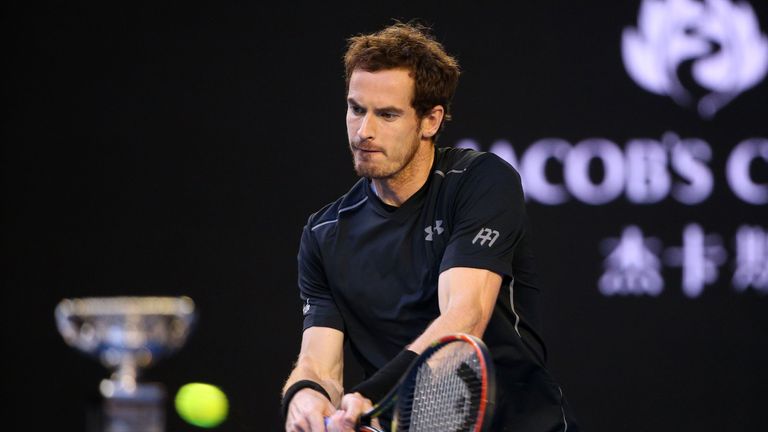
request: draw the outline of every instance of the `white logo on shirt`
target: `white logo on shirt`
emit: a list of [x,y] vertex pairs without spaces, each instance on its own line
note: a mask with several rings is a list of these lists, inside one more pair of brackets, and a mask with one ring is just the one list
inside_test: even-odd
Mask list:
[[432,241],[433,239],[433,234],[439,235],[443,233],[444,229],[442,226],[443,221],[441,220],[437,220],[434,227],[430,226],[426,227],[424,230],[427,234],[425,238],[426,241]]
[[488,247],[492,246],[499,236],[499,231],[493,230],[489,228],[482,228],[475,237],[472,242],[473,245],[479,240],[481,246],[485,245],[485,242],[488,241]]
[[309,299],[307,298],[306,302],[302,309],[303,315],[307,315],[309,313],[310,309]]

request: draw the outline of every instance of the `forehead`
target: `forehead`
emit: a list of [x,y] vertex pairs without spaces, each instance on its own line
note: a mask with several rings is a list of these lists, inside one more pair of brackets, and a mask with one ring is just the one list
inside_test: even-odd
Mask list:
[[357,69],[351,74],[348,94],[348,98],[354,99],[357,103],[375,107],[392,106],[405,109],[410,106],[413,96],[415,83],[408,70],[404,69],[391,69],[372,72]]

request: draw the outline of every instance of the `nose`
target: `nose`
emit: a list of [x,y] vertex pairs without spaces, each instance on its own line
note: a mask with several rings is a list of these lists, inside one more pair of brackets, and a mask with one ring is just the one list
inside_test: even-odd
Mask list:
[[360,119],[360,124],[358,128],[357,135],[361,142],[374,139],[375,133],[375,120],[372,115],[372,113],[367,113]]

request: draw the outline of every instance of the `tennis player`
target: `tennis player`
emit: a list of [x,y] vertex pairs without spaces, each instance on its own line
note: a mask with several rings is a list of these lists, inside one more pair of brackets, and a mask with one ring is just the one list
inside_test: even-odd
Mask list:
[[[358,418],[395,385],[410,363],[433,341],[446,334],[461,332],[481,337],[489,347],[495,363],[498,387],[493,431],[577,431],[561,390],[545,366],[546,350],[539,331],[538,293],[520,175],[507,163],[493,154],[453,148],[436,148],[435,141],[450,115],[451,103],[460,73],[458,64],[430,34],[429,29],[413,24],[396,23],[378,32],[350,38],[345,56],[347,95],[346,123],[355,172],[362,177],[347,193],[310,216],[302,234],[298,256],[299,286],[305,320],[299,357],[284,387],[282,403],[286,432],[352,431]],[[342,383],[345,341],[365,371],[364,381],[348,389]]]

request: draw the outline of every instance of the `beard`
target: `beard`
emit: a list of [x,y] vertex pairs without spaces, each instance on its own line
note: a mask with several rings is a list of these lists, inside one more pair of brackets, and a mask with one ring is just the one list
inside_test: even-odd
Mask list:
[[420,141],[417,139],[409,145],[385,151],[383,150],[379,153],[369,154],[356,149],[356,147],[367,148],[364,144],[359,143],[354,143],[350,145],[353,161],[353,166],[355,171],[358,176],[373,179],[391,179],[411,164],[419,149]]

